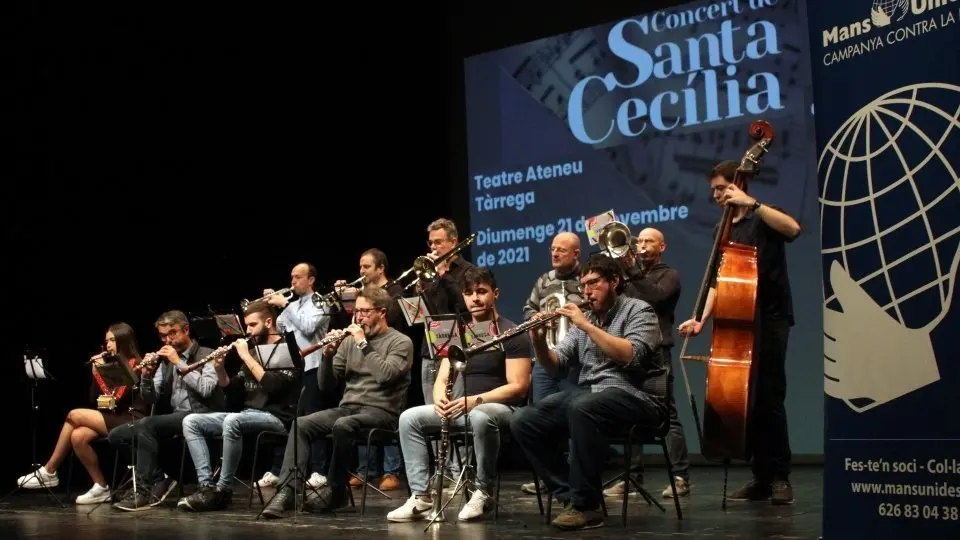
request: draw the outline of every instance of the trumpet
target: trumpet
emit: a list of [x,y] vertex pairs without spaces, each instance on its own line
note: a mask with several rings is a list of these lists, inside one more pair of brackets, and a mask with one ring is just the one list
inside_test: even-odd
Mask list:
[[612,258],[620,258],[627,254],[635,251],[632,234],[629,229],[624,223],[617,221],[613,221],[603,226],[598,236],[598,242],[604,252]]
[[405,271],[401,275],[387,283],[383,288],[389,288],[395,284],[401,282],[405,279],[412,273],[416,273],[417,279],[408,284],[405,289],[419,282],[431,282],[437,279],[438,276],[437,267],[448,259],[456,255],[466,247],[473,243],[477,237],[477,233],[474,233],[459,243],[450,251],[439,257],[432,259],[428,256],[421,256],[416,258],[412,267]]
[[271,296],[278,294],[284,297],[289,301],[290,301],[295,293],[293,287],[288,287],[263,296],[253,301],[245,299],[241,300],[240,304],[241,308],[245,310],[249,305],[255,302],[265,301]]
[[333,291],[322,295],[318,292],[314,292],[311,296],[311,300],[315,307],[321,310],[324,306],[328,306],[336,310],[342,310],[343,306],[340,300],[340,295],[345,288],[355,288],[363,285],[365,277],[361,276],[355,280],[341,287],[334,287]]
[[[489,340],[463,349],[456,345],[450,345],[447,350],[447,355],[451,365],[455,365],[458,371],[463,371],[469,357],[487,349],[492,348],[509,339],[537,327],[550,323],[563,315],[554,310],[552,313],[538,319],[527,321],[509,329]],[[577,305],[582,310],[588,308],[590,304],[590,300],[585,300]]]
[[184,376],[189,373],[198,369],[209,362],[218,360],[226,356],[230,351],[234,349],[238,341],[249,341],[253,337],[247,337],[233,342],[229,345],[220,347],[198,361],[178,371],[181,376]]
[[[350,333],[342,329],[339,334],[335,333],[324,338],[317,343],[300,350],[300,356],[303,358],[310,354],[331,344],[338,345],[345,339],[351,335]],[[333,332],[337,332],[335,329]]]

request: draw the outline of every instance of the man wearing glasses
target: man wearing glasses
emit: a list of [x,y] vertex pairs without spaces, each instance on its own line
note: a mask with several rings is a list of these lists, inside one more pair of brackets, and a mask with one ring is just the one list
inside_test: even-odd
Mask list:
[[[582,365],[577,387],[550,395],[534,405],[522,408],[515,413],[511,422],[511,433],[552,494],[564,505],[564,511],[552,522],[555,527],[570,530],[603,526],[601,481],[608,436],[622,435],[629,426],[636,424],[652,432],[667,420],[667,408],[663,392],[666,376],[658,318],[652,306],[645,301],[620,295],[621,271],[617,262],[602,253],[590,257],[579,274],[584,296],[589,303],[586,315],[576,304],[568,303],[558,310],[573,326],[553,351],[547,347],[543,325],[530,331],[537,362],[549,373],[563,373],[572,365]],[[570,464],[556,448],[556,441],[569,438],[571,442]]]

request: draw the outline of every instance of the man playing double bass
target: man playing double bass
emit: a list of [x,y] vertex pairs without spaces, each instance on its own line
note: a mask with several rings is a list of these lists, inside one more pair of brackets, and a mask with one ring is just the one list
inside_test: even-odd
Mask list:
[[[785,363],[789,329],[794,323],[791,294],[785,256],[785,243],[793,241],[802,231],[799,223],[781,210],[758,201],[733,183],[739,164],[734,161],[725,161],[716,165],[709,174],[712,196],[719,205],[736,207],[729,233],[729,241],[757,247],[758,275],[754,357],[752,377],[754,397],[747,428],[748,440],[753,456],[753,479],[730,495],[731,500],[769,500],[774,504],[792,504],[794,498],[789,479],[791,456],[785,407],[786,386]],[[697,336],[712,312],[716,298],[719,257],[712,270],[711,285],[700,320],[691,319],[684,322],[677,328],[681,336]]]

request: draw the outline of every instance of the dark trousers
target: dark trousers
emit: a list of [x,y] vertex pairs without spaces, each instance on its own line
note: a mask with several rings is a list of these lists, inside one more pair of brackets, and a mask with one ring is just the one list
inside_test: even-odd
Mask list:
[[[575,507],[582,510],[599,508],[601,499],[602,475],[608,442],[606,437],[625,435],[625,429],[633,424],[646,425],[652,431],[661,425],[666,415],[666,410],[620,389],[608,388],[596,393],[579,388],[552,394],[535,405],[524,407],[515,412],[510,427],[512,434],[537,473],[561,503],[572,502]],[[557,442],[569,438],[571,443],[569,462],[556,449]]]
[[667,407],[670,427],[665,439],[669,458],[675,475],[689,480],[689,465],[688,450],[683,426],[680,422],[676,405],[674,383],[675,379],[672,361],[672,349],[668,347],[663,349],[666,357],[668,373],[667,378],[667,384],[670,389],[670,397]]
[[765,483],[780,479],[787,480],[790,473],[792,455],[789,440],[785,403],[787,382],[785,373],[786,351],[790,328],[787,319],[773,320],[762,320],[758,322],[758,354],[753,363],[753,384],[751,415],[748,424],[748,438],[753,454],[752,466],[754,477],[759,481]]
[[170,439],[176,435],[182,435],[182,421],[190,412],[186,410],[172,413],[145,417],[131,424],[124,424],[116,427],[108,433],[108,440],[112,445],[123,444],[132,444],[134,435],[137,436],[136,472],[138,480],[147,485],[151,485],[163,479],[163,472],[158,463],[158,457],[160,441]]
[[[319,389],[318,374],[318,367],[303,373],[303,395],[301,399],[301,406],[305,415],[320,411],[335,405],[330,403],[330,396]],[[327,464],[327,455],[329,451],[328,441],[321,440],[312,445],[309,451],[309,471],[324,474]],[[283,447],[277,447],[274,452],[274,461],[271,468],[271,472],[279,476],[283,461],[284,451]]]
[[[297,418],[296,439],[292,426],[286,445],[280,477],[281,482],[285,482],[295,464],[302,470],[306,467],[311,443],[322,440],[332,434],[332,445],[326,477],[329,485],[334,490],[348,490],[348,478],[358,434],[362,429],[379,428],[397,430],[398,416],[376,407],[347,405],[328,409]],[[297,461],[294,460],[294,448],[297,452]]]

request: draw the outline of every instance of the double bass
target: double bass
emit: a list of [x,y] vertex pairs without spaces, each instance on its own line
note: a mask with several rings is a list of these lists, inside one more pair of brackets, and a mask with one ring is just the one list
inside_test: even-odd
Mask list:
[[[686,335],[680,352],[680,362],[696,425],[702,453],[707,460],[724,463],[724,488],[723,507],[726,508],[726,491],[728,467],[732,459],[749,461],[751,454],[747,436],[755,349],[755,321],[757,309],[758,259],[756,247],[729,241],[730,229],[737,207],[728,204],[724,209],[694,308],[693,320],[699,320],[712,282],[713,270],[717,266],[710,356],[686,356],[690,334]],[[736,172],[732,183],[744,191],[750,178],[757,174],[760,162],[768,151],[774,137],[773,128],[767,121],[754,121],[749,127],[749,135],[755,142],[745,153]],[[706,390],[702,432],[696,404],[683,363],[685,359],[706,362]]]

